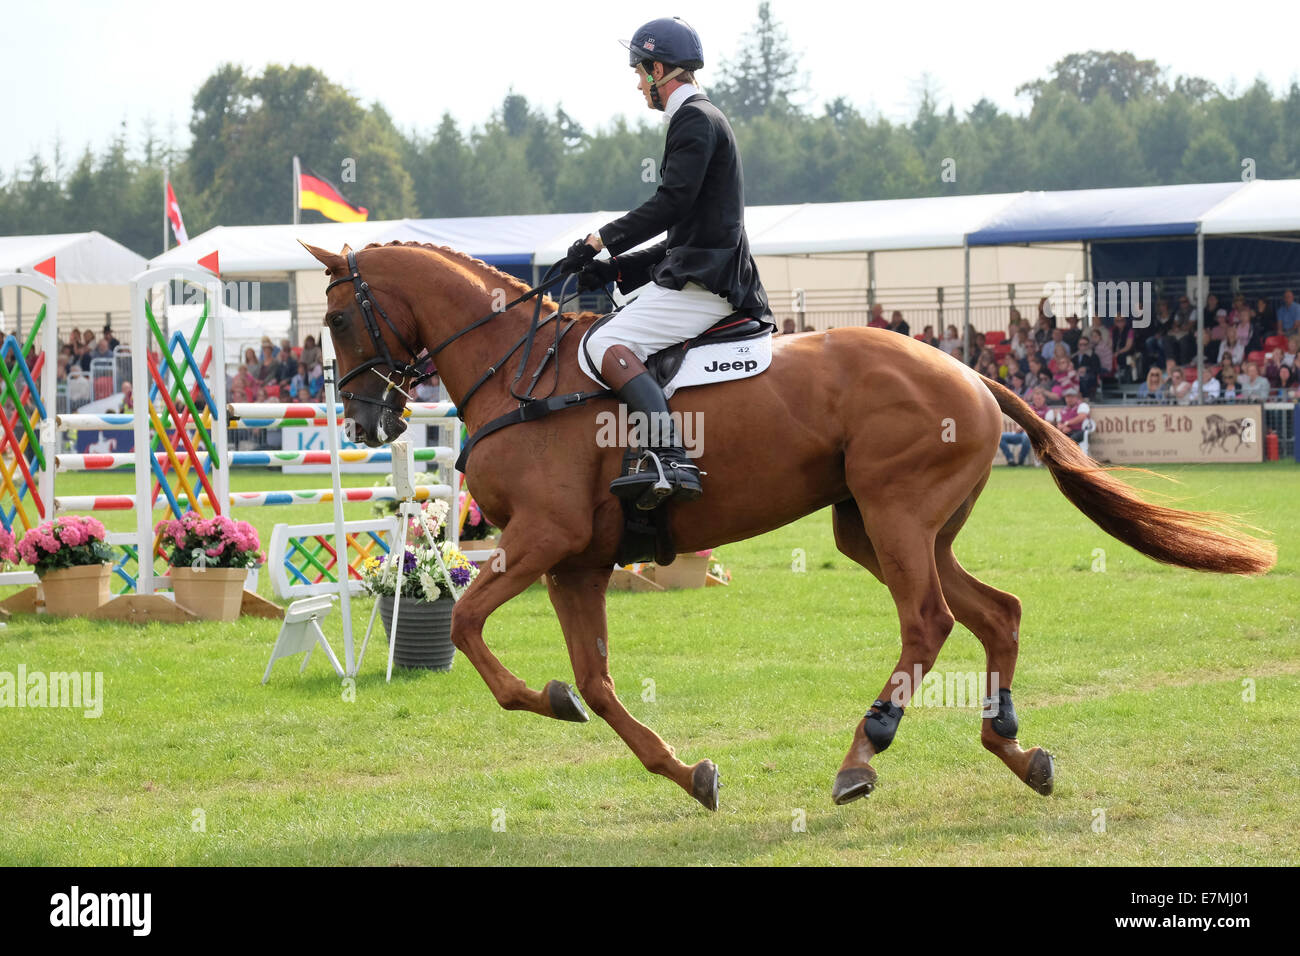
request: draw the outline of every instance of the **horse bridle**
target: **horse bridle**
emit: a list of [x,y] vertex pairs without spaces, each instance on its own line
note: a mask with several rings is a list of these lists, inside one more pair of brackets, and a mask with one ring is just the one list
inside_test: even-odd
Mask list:
[[[373,299],[369,285],[361,277],[355,251],[349,250],[347,256],[350,275],[333,280],[327,285],[326,292],[341,284],[351,282],[368,332],[376,347],[377,353],[338,379],[339,396],[344,399],[376,405],[399,413],[401,405],[390,402],[389,397],[394,390],[410,399],[408,390],[437,374],[433,367],[422,371],[420,363],[428,364],[436,354],[423,349],[418,353],[396,327],[378,302]],[[371,369],[384,380],[387,386],[381,399],[375,399],[342,389],[348,382]],[[399,363],[392,357],[375,316],[376,312],[407,351],[411,361]],[[391,372],[386,375],[378,370],[380,366],[387,366]]]
[[[349,250],[347,260],[350,274],[334,280],[327,285],[326,292],[341,284],[351,282],[369,334],[376,347],[376,354],[342,376],[337,383],[340,398],[376,405],[400,414],[402,404],[390,401],[389,397],[393,390],[411,400],[408,390],[438,374],[431,364],[443,349],[462,336],[530,298],[538,296],[532,323],[524,338],[480,378],[461,400],[457,416],[462,418],[470,396],[523,344],[524,350],[516,383],[527,364],[534,334],[537,329],[541,304],[540,294],[569,275],[553,266],[543,282],[502,307],[487,314],[449,336],[432,349],[417,351],[397,328],[378,302],[373,299],[369,284],[361,277],[355,251]],[[350,381],[372,369],[387,385],[382,399],[369,398],[341,388]],[[374,313],[383,320],[409,354],[411,361],[399,363],[392,357]],[[547,357],[552,357],[558,350],[560,333],[558,322],[556,344]],[[386,375],[378,370],[385,365],[392,371]],[[532,382],[534,387],[541,372],[540,367]],[[527,397],[515,395],[522,403]]]

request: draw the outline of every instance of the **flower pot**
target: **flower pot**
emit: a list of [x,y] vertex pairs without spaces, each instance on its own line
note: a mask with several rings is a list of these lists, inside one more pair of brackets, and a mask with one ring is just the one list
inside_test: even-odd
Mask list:
[[[456,650],[450,639],[453,600],[444,597],[434,602],[426,602],[404,597],[400,603],[393,661],[399,666],[445,671],[451,670]],[[380,615],[386,636],[392,632],[393,595],[382,595],[378,597]]]
[[43,593],[46,613],[58,616],[87,616],[112,598],[110,586],[113,565],[106,563],[72,567],[48,572],[40,580],[40,586]]
[[248,575],[248,568],[210,568],[172,567],[170,574],[173,593],[177,604],[204,619],[226,621],[236,621],[240,615],[244,585]]

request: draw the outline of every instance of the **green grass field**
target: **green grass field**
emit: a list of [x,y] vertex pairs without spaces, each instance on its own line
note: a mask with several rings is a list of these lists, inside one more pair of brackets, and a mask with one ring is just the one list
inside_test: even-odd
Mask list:
[[[650,595],[613,594],[609,603],[612,669],[625,704],[690,762],[709,756],[722,772],[721,809],[711,815],[670,782],[648,774],[603,721],[579,725],[502,711],[464,658],[447,674],[404,672],[384,684],[384,645],[372,646],[351,702],[319,653],[301,678],[295,661],[281,661],[267,686],[259,683],[278,625],[271,621],[148,627],[17,617],[0,634],[0,671],[103,671],[106,697],[98,720],[70,710],[1,709],[0,717],[0,863],[13,864],[1020,864],[1294,864],[1300,861],[1300,676],[1300,467],[1284,465],[1167,468],[1186,507],[1234,511],[1273,533],[1281,551],[1277,570],[1258,580],[1216,577],[1158,566],[1105,536],[1065,501],[1043,469],[997,470],[956,547],[964,564],[985,581],[1020,595],[1025,609],[1015,689],[1024,746],[1047,746],[1057,757],[1056,793],[1039,798],[979,746],[977,709],[910,707],[893,747],[875,761],[881,784],[871,798],[837,809],[828,792],[853,728],[898,657],[897,623],[886,589],[835,550],[826,513],[720,552],[734,576],[731,587]],[[550,678],[573,679],[545,590],[536,585],[489,620],[487,641],[507,666],[537,688]],[[938,660],[939,671],[983,670],[980,644],[959,625]],[[265,538],[275,520],[326,520],[324,509],[250,509]],[[312,487],[319,479],[248,476],[239,487]],[[79,477],[66,493],[88,493],[128,479]],[[794,548],[807,553],[807,572],[791,572]],[[342,653],[336,613],[330,638]]]

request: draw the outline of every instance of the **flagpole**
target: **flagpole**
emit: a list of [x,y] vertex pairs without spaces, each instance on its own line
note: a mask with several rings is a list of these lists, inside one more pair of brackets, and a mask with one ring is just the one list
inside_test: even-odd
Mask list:
[[[288,274],[288,291],[290,318],[290,338],[293,343],[298,343],[298,317],[296,287],[296,273],[291,270]],[[299,224],[301,175],[299,157],[295,155],[293,159],[293,222],[295,226]]]

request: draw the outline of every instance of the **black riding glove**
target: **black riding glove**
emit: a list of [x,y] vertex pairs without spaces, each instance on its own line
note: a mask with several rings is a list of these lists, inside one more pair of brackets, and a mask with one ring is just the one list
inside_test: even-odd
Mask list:
[[589,262],[583,266],[579,274],[578,287],[580,291],[593,291],[602,289],[609,283],[617,279],[619,271],[617,264],[613,259],[601,260],[597,259]]
[[586,263],[594,259],[597,253],[595,249],[584,238],[576,241],[570,246],[565,257],[558,263],[559,271],[564,274],[579,272]]

